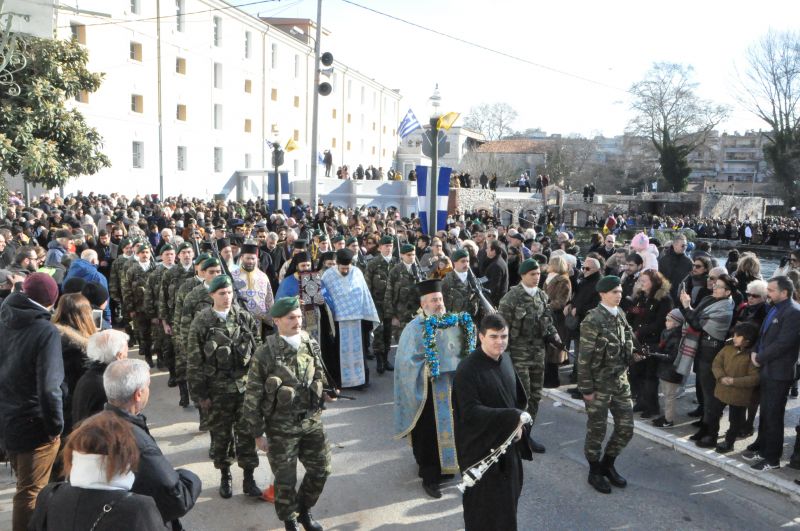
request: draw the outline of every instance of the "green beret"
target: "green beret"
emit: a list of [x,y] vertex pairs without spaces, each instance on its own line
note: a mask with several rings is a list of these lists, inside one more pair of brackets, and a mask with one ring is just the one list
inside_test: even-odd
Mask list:
[[346,245],[349,246],[354,243],[357,243],[358,241],[356,237],[349,237],[346,241]]
[[232,279],[227,275],[219,275],[212,280],[208,285],[207,289],[209,293],[214,293],[220,289],[232,286]]
[[151,247],[146,243],[142,243],[138,249],[137,250],[137,254],[146,251],[150,251],[151,249]]
[[338,234],[332,238],[331,239],[331,243],[335,243],[334,244],[339,242],[344,241],[344,236],[339,234]]
[[539,264],[535,259],[530,258],[525,260],[520,264],[519,269],[519,275],[523,275],[531,271],[539,270]]
[[163,246],[160,251],[160,254],[162,254],[167,251],[175,251],[175,247],[174,246],[170,244],[167,244]]
[[410,244],[403,244],[400,248],[400,254],[406,254],[412,252],[414,252],[415,248],[414,245]]
[[211,256],[207,253],[201,253],[196,257],[194,261],[194,265],[200,265]]
[[131,239],[126,237],[121,240],[119,244],[119,249],[123,249],[133,243]]
[[393,237],[389,235],[385,235],[380,239],[379,244],[380,245],[392,244],[394,243],[394,239]]
[[453,262],[457,261],[461,259],[469,257],[469,254],[467,250],[463,249],[458,249],[453,253],[451,258]]
[[214,257],[210,257],[205,260],[201,265],[201,270],[204,271],[212,267],[220,266],[221,265],[219,260],[218,259]]
[[176,252],[179,253],[186,249],[193,249],[193,245],[188,242],[183,242],[177,247]]
[[297,296],[292,297],[282,297],[275,301],[270,310],[270,316],[276,318],[282,317],[294,310],[299,308],[299,300]]
[[621,285],[621,281],[619,277],[612,275],[602,277],[597,283],[596,286],[596,292],[603,293],[608,292]]

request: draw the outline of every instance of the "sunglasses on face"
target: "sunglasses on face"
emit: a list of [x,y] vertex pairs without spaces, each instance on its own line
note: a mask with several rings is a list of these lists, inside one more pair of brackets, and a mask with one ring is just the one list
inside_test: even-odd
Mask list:
[[748,293],[746,294],[748,298],[760,298],[761,296],[761,295],[750,293]]

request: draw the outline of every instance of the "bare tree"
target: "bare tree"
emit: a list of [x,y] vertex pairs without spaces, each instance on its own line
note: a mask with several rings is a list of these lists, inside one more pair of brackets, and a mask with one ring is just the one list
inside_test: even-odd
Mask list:
[[776,179],[782,186],[788,197],[796,201],[800,196],[800,189],[797,180],[800,175],[800,33],[790,31],[779,33],[771,31],[749,48],[746,55],[747,68],[742,77],[743,94],[739,98],[747,108],[769,125],[771,131],[766,134],[769,142],[764,149],[765,156],[773,171]]
[[643,80],[633,84],[630,91],[634,98],[632,108],[635,114],[629,125],[632,133],[648,137],[658,152],[662,173],[673,191],[681,191],[686,187],[691,170],[688,164],[687,157],[695,148],[706,143],[709,134],[728,114],[728,108],[699,98],[695,92],[697,84],[691,81],[693,67],[672,63],[655,63]]
[[472,107],[464,120],[464,127],[480,133],[488,140],[498,140],[507,136],[513,132],[511,125],[519,114],[507,103],[497,102],[499,103],[483,103]]

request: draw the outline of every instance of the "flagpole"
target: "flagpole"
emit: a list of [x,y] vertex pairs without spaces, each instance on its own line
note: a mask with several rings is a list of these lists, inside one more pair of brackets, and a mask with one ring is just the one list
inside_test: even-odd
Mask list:
[[431,174],[429,178],[429,201],[428,220],[429,228],[428,235],[432,238],[434,237],[437,229],[438,205],[438,164],[439,144],[438,139],[440,111],[439,110],[441,99],[437,83],[433,94],[430,98],[432,109],[432,115],[430,119],[431,131],[432,155]]

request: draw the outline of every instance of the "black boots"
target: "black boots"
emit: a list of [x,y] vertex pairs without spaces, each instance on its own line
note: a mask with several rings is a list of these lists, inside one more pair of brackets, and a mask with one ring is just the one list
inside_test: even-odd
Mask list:
[[603,468],[600,462],[595,461],[595,462],[589,461],[590,469],[588,479],[588,483],[598,492],[606,494],[611,493],[611,487],[604,474]]
[[388,359],[388,352],[376,352],[377,364],[377,371],[379,375],[384,374],[385,371],[393,371],[394,367]]
[[253,497],[259,497],[262,495],[262,491],[257,485],[254,478],[254,469],[245,469],[244,471],[243,490],[245,495]]
[[219,493],[222,498],[227,499],[232,497],[232,476],[229,467],[224,467],[220,469],[221,477],[220,482]]
[[794,448],[788,466],[794,469],[800,469],[800,426],[795,427],[796,434],[796,438]]
[[394,367],[392,363],[388,360],[389,356],[388,350],[384,355],[383,357],[383,361],[385,369],[385,370],[390,372],[394,371]]
[[179,405],[184,408],[188,407],[190,402],[189,397],[188,385],[185,381],[183,382],[178,382],[178,386],[180,394],[180,398]]
[[312,516],[306,508],[300,506],[298,510],[298,515],[297,520],[303,527],[307,531],[323,531],[323,526],[314,520]]
[[300,527],[298,521],[294,518],[292,518],[292,519],[284,521],[285,526],[285,530],[290,531],[300,531]]
[[178,384],[175,372],[175,370],[174,366],[168,368],[169,373],[168,386],[168,387],[173,388],[177,386]]
[[614,465],[616,457],[605,455],[604,456],[601,463],[603,471],[603,475],[607,478],[612,485],[619,488],[625,488],[628,482],[617,472]]

